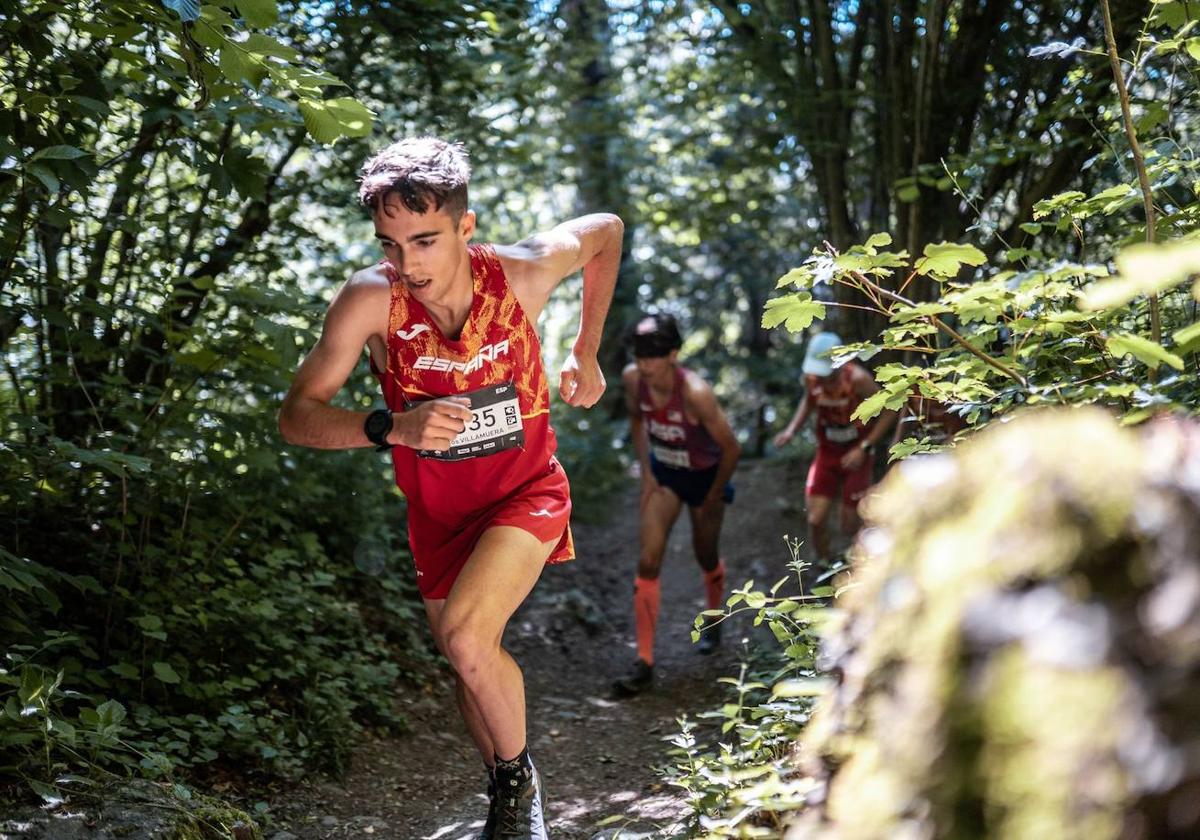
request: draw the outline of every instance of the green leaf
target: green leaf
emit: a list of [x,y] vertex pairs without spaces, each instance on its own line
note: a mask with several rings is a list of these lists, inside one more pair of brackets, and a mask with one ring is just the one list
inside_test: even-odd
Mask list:
[[813,273],[810,267],[806,266],[801,266],[791,270],[777,280],[775,288],[778,289],[788,285],[794,285],[799,288],[804,289],[810,288],[813,282]]
[[115,700],[109,700],[96,707],[96,713],[98,717],[98,723],[102,726],[110,726],[119,724],[126,718],[127,714],[125,707],[119,702]]
[[1157,369],[1161,363],[1165,363],[1178,370],[1183,370],[1184,363],[1181,357],[1171,352],[1154,342],[1141,336],[1130,334],[1116,334],[1109,337],[1106,342],[1109,350],[1114,356],[1121,357],[1128,354],[1132,355],[1152,369]]
[[948,313],[954,311],[952,307],[939,302],[925,302],[911,306],[901,306],[891,313],[890,320],[900,323],[904,323],[917,318],[930,317]]
[[249,25],[256,28],[269,27],[278,21],[278,9],[275,0],[237,0],[236,4],[238,12]]
[[1173,334],[1172,339],[1176,346],[1176,350],[1180,353],[1188,353],[1200,348],[1200,321],[1181,329]]
[[884,232],[874,234],[868,238],[864,246],[866,249],[871,250],[890,245],[893,240],[889,233]]
[[830,686],[829,680],[812,678],[797,678],[776,683],[772,689],[772,697],[777,698],[787,698],[813,696],[818,696],[824,694]]
[[154,676],[162,682],[169,684],[178,684],[181,680],[178,674],[169,663],[163,662],[154,662],[153,667]]
[[302,99],[298,105],[303,118],[306,129],[311,137],[318,142],[324,144],[332,144],[342,135],[340,122],[334,114],[320,101],[309,99]]
[[297,50],[263,33],[251,33],[242,44],[246,50],[257,55],[274,57],[290,62],[299,62],[301,57]]
[[974,266],[982,265],[986,260],[986,255],[975,246],[944,242],[927,245],[924,250],[924,256],[916,262],[915,269],[919,274],[948,279],[955,277],[963,264]]
[[54,172],[47,167],[37,163],[26,166],[26,171],[38,179],[46,188],[51,193],[57,193],[60,187],[60,182]]
[[244,45],[228,41],[220,50],[219,66],[222,73],[227,79],[235,83],[247,82],[256,89],[267,75],[267,69],[256,55],[247,51]]
[[1028,234],[1033,235],[1039,234],[1042,228],[1042,223],[1032,222],[1026,222],[1019,225],[1020,230]]
[[1186,50],[1191,57],[1197,61],[1200,61],[1200,37],[1196,37],[1190,38],[1186,41]]
[[88,156],[88,153],[73,146],[67,145],[54,145],[39,150],[30,157],[30,162],[44,159],[47,160],[71,160]]
[[1161,244],[1139,243],[1123,249],[1114,259],[1119,273],[1115,278],[1095,283],[1085,291],[1082,307],[1091,310],[1106,310],[1123,306],[1139,296],[1162,293],[1185,281],[1191,274],[1200,273],[1200,237],[1192,236],[1187,238]]
[[808,328],[814,319],[824,319],[826,312],[825,304],[812,299],[811,295],[805,291],[767,301],[762,320],[762,326],[767,329],[773,328],[782,323],[792,333],[800,332]]
[[875,416],[881,412],[889,396],[887,391],[881,389],[860,403],[853,414],[852,419],[866,421]]
[[374,115],[368,108],[353,98],[348,97],[332,98],[324,103],[329,112],[339,121],[342,136],[359,137],[368,135],[371,129]]

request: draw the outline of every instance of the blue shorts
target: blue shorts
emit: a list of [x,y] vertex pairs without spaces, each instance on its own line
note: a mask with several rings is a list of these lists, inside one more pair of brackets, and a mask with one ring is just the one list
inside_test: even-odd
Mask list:
[[[665,466],[651,455],[650,460],[652,474],[658,483],[674,492],[684,503],[693,508],[700,506],[711,488],[717,472],[717,465],[703,470],[687,470]],[[734,502],[735,488],[731,482],[726,482],[723,494],[723,501],[727,504]]]

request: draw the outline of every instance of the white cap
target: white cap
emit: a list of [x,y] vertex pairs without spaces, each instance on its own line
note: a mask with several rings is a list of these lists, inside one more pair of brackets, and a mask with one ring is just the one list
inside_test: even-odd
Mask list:
[[837,334],[830,332],[821,332],[811,338],[808,345],[802,367],[803,374],[821,377],[828,376],[832,371],[834,366],[829,354],[832,350],[842,345],[842,341]]

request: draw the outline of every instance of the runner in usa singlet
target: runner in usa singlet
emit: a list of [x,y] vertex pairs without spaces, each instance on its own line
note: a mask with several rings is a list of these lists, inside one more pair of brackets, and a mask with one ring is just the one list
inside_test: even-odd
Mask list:
[[402,445],[391,448],[396,482],[408,500],[409,535],[421,591],[425,598],[444,598],[482,531],[496,525],[514,525],[532,533],[544,542],[562,535],[548,562],[561,563],[575,556],[568,526],[570,503],[566,475],[554,456],[557,441],[549,422],[549,393],[537,334],[510,288],[493,247],[473,244],[468,247],[475,292],[471,310],[457,341],[445,337],[420,302],[414,299],[387,263],[391,292],[386,372],[377,371],[389,409],[404,412],[429,399],[452,396],[469,397],[472,419],[446,452],[419,451]]
[[702,424],[689,422],[684,408],[683,395],[686,369],[676,365],[674,387],[667,404],[660,408],[655,407],[645,380],[638,381],[638,405],[644,421],[653,458],[665,466],[677,469],[700,471],[710,469],[720,460],[721,448]]

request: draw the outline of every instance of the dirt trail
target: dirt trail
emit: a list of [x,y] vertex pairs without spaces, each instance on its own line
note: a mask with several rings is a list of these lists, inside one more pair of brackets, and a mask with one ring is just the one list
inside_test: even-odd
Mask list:
[[[654,691],[631,700],[613,701],[608,684],[635,659],[631,598],[637,547],[636,501],[632,481],[629,493],[613,502],[612,520],[604,525],[575,525],[578,560],[547,570],[531,596],[511,622],[504,642],[524,669],[528,689],[530,750],[546,781],[551,835],[556,840],[586,840],[611,833],[596,826],[604,818],[620,814],[630,831],[643,832],[669,825],[686,812],[676,790],[660,785],[653,768],[666,762],[667,739],[678,731],[677,717],[707,712],[721,704],[720,676],[735,675],[745,625],[727,627],[722,648],[710,658],[697,655],[690,641],[691,620],[704,606],[701,578],[691,550],[691,534],[685,513],[675,527],[664,564]],[[413,734],[362,745],[344,784],[310,784],[272,805],[281,827],[267,832],[268,839],[378,837],[402,840],[460,840],[477,837],[486,809],[482,765],[460,723],[448,680],[405,710],[415,724]],[[800,534],[803,473],[798,462],[744,462],[735,477],[737,500],[728,511],[722,541],[730,589],[751,578],[770,584],[787,573],[783,534]]]

